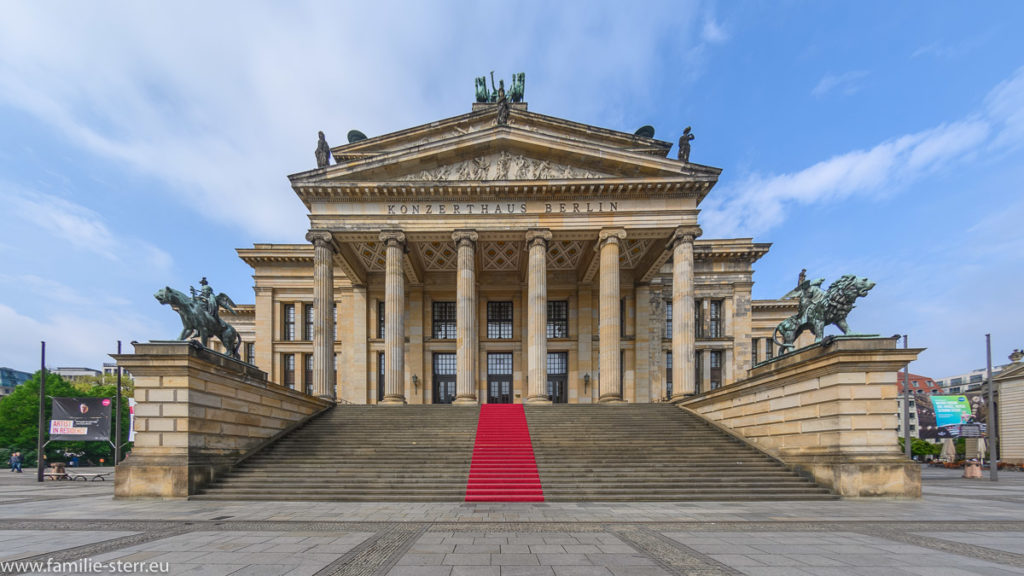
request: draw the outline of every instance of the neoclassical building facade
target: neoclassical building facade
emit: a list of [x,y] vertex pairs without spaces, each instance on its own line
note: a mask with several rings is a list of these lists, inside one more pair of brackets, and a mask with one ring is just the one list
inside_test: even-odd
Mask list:
[[306,245],[257,244],[237,252],[254,270],[255,305],[243,306],[231,320],[243,337],[243,358],[268,373],[275,383],[347,403],[534,403],[659,402],[705,392],[745,378],[752,366],[774,356],[770,333],[779,321],[797,310],[795,300],[753,301],[751,296],[753,265],[771,246],[748,239],[704,239],[699,221],[700,204],[711,191],[722,170],[668,157],[672,143],[529,112],[525,104],[513,104],[506,120],[494,104],[475,104],[471,113],[331,148],[334,164],[290,176],[291,186],[310,214]]

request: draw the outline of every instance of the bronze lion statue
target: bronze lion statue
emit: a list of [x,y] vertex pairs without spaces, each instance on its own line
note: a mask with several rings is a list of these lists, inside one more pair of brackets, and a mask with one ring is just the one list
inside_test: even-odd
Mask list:
[[825,327],[829,325],[835,325],[845,334],[850,333],[846,318],[852,309],[857,298],[866,296],[876,284],[866,278],[852,275],[844,275],[830,285],[826,292],[819,289],[823,279],[804,281],[792,292],[786,296],[800,295],[800,308],[798,312],[782,321],[773,331],[773,339],[783,352],[793,348],[796,340],[805,330],[809,330],[815,335],[815,343],[822,340]]

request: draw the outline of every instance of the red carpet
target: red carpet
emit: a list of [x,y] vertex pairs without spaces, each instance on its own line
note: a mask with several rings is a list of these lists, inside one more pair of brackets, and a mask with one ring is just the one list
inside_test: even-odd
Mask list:
[[466,490],[465,501],[518,502],[535,502],[544,500],[543,494],[523,406],[515,404],[484,404],[481,408],[470,472]]

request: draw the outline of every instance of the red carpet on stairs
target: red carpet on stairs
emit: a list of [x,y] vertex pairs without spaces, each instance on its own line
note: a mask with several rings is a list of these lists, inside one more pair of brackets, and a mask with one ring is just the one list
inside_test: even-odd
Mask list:
[[518,502],[535,502],[544,500],[543,494],[523,406],[519,404],[484,404],[481,408],[471,466],[466,491],[465,501]]

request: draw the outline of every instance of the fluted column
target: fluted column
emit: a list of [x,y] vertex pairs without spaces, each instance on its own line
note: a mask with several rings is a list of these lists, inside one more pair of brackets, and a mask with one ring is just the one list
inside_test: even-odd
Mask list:
[[314,312],[313,349],[313,395],[332,400],[336,397],[333,366],[334,350],[333,309],[334,302],[333,287],[333,258],[334,252],[332,234],[327,231],[309,231],[305,238],[314,245],[313,272],[313,308]]
[[694,269],[693,242],[701,233],[700,227],[681,227],[677,229],[670,243],[673,251],[673,313],[672,336],[673,364],[673,400],[680,400],[695,393],[695,352]]
[[551,400],[547,394],[547,344],[546,340],[547,310],[546,260],[548,243],[552,236],[550,230],[540,229],[533,229],[525,233],[529,251],[528,272],[528,316],[527,320],[528,338],[528,354],[527,358],[528,378],[528,392],[527,403],[536,404],[550,404]]
[[404,341],[405,337],[404,322],[404,275],[402,263],[406,239],[403,232],[396,230],[380,232],[380,241],[386,243],[385,289],[385,394],[381,404],[405,404],[404,385]]
[[600,250],[600,313],[599,346],[600,364],[599,403],[622,403],[621,386],[620,332],[620,305],[619,242],[626,237],[625,229],[603,229],[599,234]]
[[476,374],[479,344],[478,343],[479,333],[477,325],[477,303],[475,273],[475,250],[478,234],[471,230],[457,230],[451,235],[457,246],[457,312],[456,323],[457,345],[457,364],[456,387],[457,394],[454,404],[477,404]]

